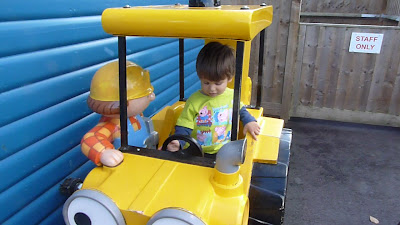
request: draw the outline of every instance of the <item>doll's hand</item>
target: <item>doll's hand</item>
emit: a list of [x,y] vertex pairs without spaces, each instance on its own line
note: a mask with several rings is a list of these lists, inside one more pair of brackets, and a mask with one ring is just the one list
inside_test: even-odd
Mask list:
[[122,162],[124,156],[123,155],[119,150],[113,149],[105,149],[102,153],[100,159],[101,163],[106,166],[110,167],[114,167],[118,165]]
[[178,140],[174,140],[170,142],[167,146],[167,150],[173,152],[175,152],[179,150],[180,144]]
[[260,127],[257,122],[253,121],[254,122],[250,122],[245,125],[243,130],[243,134],[246,135],[247,132],[251,134],[254,140],[257,140],[257,135],[261,134],[260,133]]

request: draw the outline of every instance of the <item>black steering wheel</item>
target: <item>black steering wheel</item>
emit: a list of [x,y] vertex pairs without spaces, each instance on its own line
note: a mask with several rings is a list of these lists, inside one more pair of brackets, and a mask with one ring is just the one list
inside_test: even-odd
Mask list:
[[201,147],[195,139],[189,136],[177,134],[173,134],[175,135],[172,135],[165,140],[162,147],[162,150],[167,151],[167,146],[171,141],[176,140],[181,140],[186,142],[190,144],[189,145],[185,150],[181,145],[179,150],[176,152],[175,153],[183,157],[194,156],[199,156],[204,157],[204,153]]

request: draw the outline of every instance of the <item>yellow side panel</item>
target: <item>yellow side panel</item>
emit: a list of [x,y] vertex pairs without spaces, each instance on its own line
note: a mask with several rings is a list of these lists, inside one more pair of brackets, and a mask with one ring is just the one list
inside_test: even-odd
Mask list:
[[[240,169],[240,173],[243,178],[244,189],[245,193],[248,193],[251,177],[251,173],[253,165],[253,160],[256,153],[257,152],[255,148],[257,142],[252,138],[253,137],[249,134],[246,135],[247,143],[247,147],[245,161],[241,166]],[[248,111],[258,122],[260,125],[260,118],[262,118],[263,113],[263,109],[261,106],[260,109],[247,109]],[[242,126],[239,133],[241,137],[242,135],[243,137],[242,132],[243,127]]]
[[251,99],[252,85],[252,81],[250,77],[245,77],[242,82],[241,100],[243,104],[248,105],[250,105]]
[[271,118],[267,117],[261,117],[258,121],[261,127],[261,132],[256,143],[255,148],[254,162],[276,164],[278,160],[279,146],[281,132],[283,128],[284,121],[280,119]]
[[257,122],[263,115],[263,109],[261,106],[260,109],[247,109],[250,114],[255,118],[256,118]]
[[173,110],[171,110],[171,106],[167,106],[160,111],[151,118],[153,122],[153,125],[156,132],[158,132],[159,138],[159,146],[163,145],[162,144],[166,139],[170,135],[172,127],[173,127],[172,120],[168,120],[165,118],[169,118],[173,117]]
[[262,30],[271,24],[273,10],[272,6],[249,6],[249,9],[241,10],[241,5],[224,5],[220,7],[192,7],[190,8],[186,5],[173,5],[171,6],[149,6],[126,8],[110,8],[105,10],[102,15],[102,22],[103,28],[107,33],[119,36],[147,36],[166,37],[189,38],[212,38],[242,40],[250,40]]
[[174,128],[177,120],[184,107],[185,103],[186,102],[177,102],[172,105],[173,106],[168,106],[164,108],[159,112],[152,117],[153,124],[155,131],[157,131],[159,135],[159,146],[163,146],[162,145],[167,138],[173,133],[174,133]]
[[121,214],[122,213],[126,223],[128,225],[132,224],[133,225],[146,225],[150,218],[151,217],[143,215],[142,212],[136,212],[125,210],[121,210]]

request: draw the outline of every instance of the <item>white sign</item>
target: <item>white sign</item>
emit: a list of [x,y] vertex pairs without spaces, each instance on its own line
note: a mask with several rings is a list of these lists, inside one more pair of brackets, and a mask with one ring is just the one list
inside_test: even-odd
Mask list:
[[379,54],[380,52],[383,40],[383,34],[369,33],[357,33],[353,32],[351,38],[349,50],[349,52],[370,53],[372,53]]

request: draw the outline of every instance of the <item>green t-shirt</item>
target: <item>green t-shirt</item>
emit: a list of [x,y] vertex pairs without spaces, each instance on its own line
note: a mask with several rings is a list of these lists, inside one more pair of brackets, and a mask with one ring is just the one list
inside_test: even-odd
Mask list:
[[184,108],[180,116],[177,121],[176,125],[192,129],[191,136],[197,140],[202,147],[204,152],[210,154],[215,154],[226,143],[230,141],[231,137],[232,118],[233,98],[233,89],[227,88],[224,93],[215,97],[211,97],[203,94],[199,91],[192,94],[187,100]]

